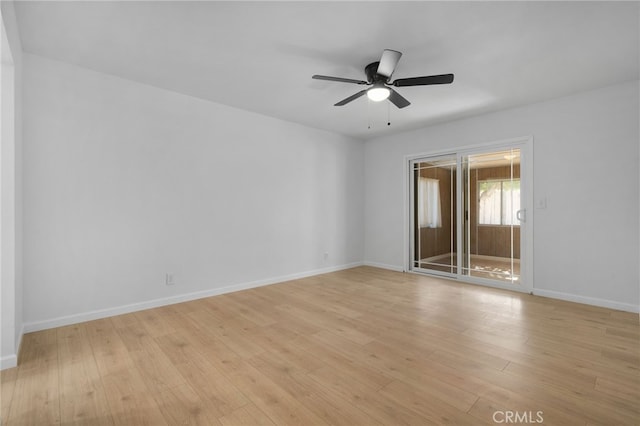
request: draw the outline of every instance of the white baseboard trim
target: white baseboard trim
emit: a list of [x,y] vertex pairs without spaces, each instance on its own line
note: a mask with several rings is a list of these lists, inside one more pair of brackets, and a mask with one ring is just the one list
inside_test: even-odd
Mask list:
[[17,365],[17,355],[13,354],[11,355],[5,356],[1,358],[0,359],[0,370],[4,370],[10,368],[16,367]]
[[347,264],[324,268],[272,278],[237,284],[173,296],[109,308],[80,313],[46,320],[25,323],[23,328],[25,333],[38,331],[99,319],[169,305],[214,296],[259,287],[313,276],[362,266],[364,262],[355,262]]
[[631,304],[608,300],[599,298],[595,298],[553,291],[551,290],[538,289],[534,288],[532,291],[534,295],[567,301],[612,309],[617,310],[635,313],[640,313],[640,306]]
[[0,358],[0,370],[4,370],[10,368],[16,367],[17,365],[18,355],[20,352],[22,342],[22,338],[24,334],[25,330],[24,325],[22,325],[19,335],[16,338],[16,346],[17,350],[15,354],[11,354]]
[[404,272],[404,268],[400,266],[391,265],[374,262],[366,261],[363,263],[365,266],[369,266],[398,272]]

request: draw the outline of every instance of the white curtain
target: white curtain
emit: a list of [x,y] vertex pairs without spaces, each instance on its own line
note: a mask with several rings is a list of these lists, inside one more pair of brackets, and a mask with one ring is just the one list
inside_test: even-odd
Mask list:
[[520,208],[520,180],[513,180],[509,181],[504,181],[502,188],[502,225],[519,225],[519,221],[517,219],[517,213]]
[[479,207],[478,220],[480,225],[500,225],[502,220],[502,181],[481,181],[478,183],[479,203]]
[[441,206],[439,190],[439,180],[435,179],[420,177],[418,183],[418,220],[420,228],[438,228],[442,226],[441,213]]
[[494,181],[478,181],[479,203],[479,225],[519,225],[517,218],[517,212],[520,208],[520,180],[498,180]]

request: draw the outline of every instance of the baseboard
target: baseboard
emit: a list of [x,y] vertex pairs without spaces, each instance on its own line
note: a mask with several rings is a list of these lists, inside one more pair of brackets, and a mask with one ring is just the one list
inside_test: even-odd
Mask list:
[[558,292],[550,290],[538,289],[534,288],[532,292],[534,295],[567,301],[612,309],[617,310],[635,313],[640,313],[640,306],[636,305],[603,299]]
[[0,359],[0,370],[4,370],[10,368],[16,367],[17,365],[17,355],[13,354],[11,355],[5,356],[1,358]]
[[25,330],[24,325],[23,325],[18,336],[17,335],[16,343],[15,347],[17,348],[16,354],[8,355],[0,358],[0,370],[4,370],[10,368],[16,367],[17,365],[18,356],[20,352],[22,342],[22,338],[24,334]]
[[379,263],[375,262],[366,261],[363,263],[365,266],[369,266],[398,272],[405,272],[403,267],[398,266]]
[[189,293],[109,308],[91,311],[40,321],[25,323],[23,327],[24,333],[39,331],[98,319],[164,306],[213,296],[259,287],[308,277],[352,268],[363,265],[363,261],[346,264],[298,273],[266,279],[220,287],[208,290]]

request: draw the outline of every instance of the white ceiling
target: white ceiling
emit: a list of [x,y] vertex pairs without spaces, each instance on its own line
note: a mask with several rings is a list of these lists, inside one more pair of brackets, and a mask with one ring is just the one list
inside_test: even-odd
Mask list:
[[[178,92],[275,117],[364,139],[384,134],[547,99],[639,78],[639,2],[394,2],[86,2],[28,1],[15,4],[24,51]],[[386,102],[372,104],[364,97],[342,107],[333,107],[336,102],[362,89],[361,86],[310,79],[313,73],[365,80],[363,67],[377,59],[386,47],[404,52],[393,78],[452,73],[456,76],[452,85],[397,88],[413,105],[401,110]],[[386,125],[389,111],[392,125]]]

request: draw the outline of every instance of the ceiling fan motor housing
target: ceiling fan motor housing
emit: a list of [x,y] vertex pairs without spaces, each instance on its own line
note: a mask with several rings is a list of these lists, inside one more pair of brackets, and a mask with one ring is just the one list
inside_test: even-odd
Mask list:
[[367,81],[371,84],[380,83],[385,83],[389,80],[384,76],[380,75],[377,73],[379,62],[374,62],[369,64],[365,68],[365,73],[367,77]]

